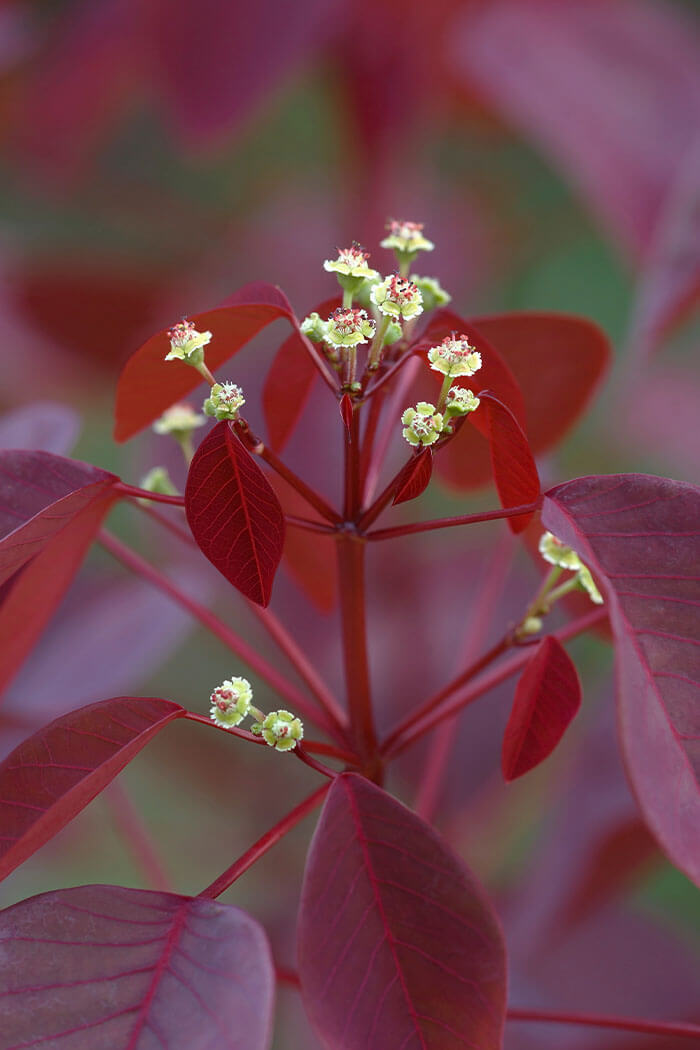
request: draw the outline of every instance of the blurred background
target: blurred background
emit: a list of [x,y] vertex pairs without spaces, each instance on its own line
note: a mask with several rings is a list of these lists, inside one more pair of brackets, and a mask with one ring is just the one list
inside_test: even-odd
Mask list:
[[[155,463],[167,464],[180,485],[185,471],[167,440],[148,433],[121,447],[111,439],[114,390],[123,361],[155,330],[215,304],[248,280],[280,284],[300,317],[335,289],[320,263],[355,238],[387,273],[392,261],[377,247],[389,216],[422,221],[436,248],[423,267],[453,294],[452,308],[467,317],[516,310],[550,310],[581,314],[602,326],[613,344],[612,367],[584,419],[539,465],[546,483],[595,472],[644,471],[697,482],[700,291],[700,7],[695,0],[382,0],[176,0],[6,0],[0,7],[0,334],[2,348],[0,447],[39,447],[96,463],[135,483]],[[433,800],[436,820],[499,900],[512,951],[512,1004],[698,1019],[698,893],[661,858],[636,815],[616,749],[609,645],[593,638],[571,647],[585,680],[586,704],[561,748],[544,766],[506,790],[497,771],[500,739],[514,684],[468,711],[442,792]],[[195,894],[285,811],[291,784],[301,798],[315,783],[300,764],[175,725],[72,825],[0,887],[2,906],[43,890],[83,882],[158,883]],[[31,729],[82,703],[120,694],[167,696],[205,713],[211,687],[241,669],[181,611],[95,550],[33,655],[5,692],[0,744],[4,755]],[[437,687],[471,645],[486,604],[494,619],[479,641],[485,646],[528,601],[541,570],[501,528],[488,527],[386,545],[371,568],[373,671],[382,725]],[[118,508],[109,525],[272,658],[280,661],[248,610],[201,560],[131,509]],[[266,922],[280,963],[293,966],[293,903],[311,826],[310,820],[225,896]],[[342,690],[333,590],[321,552],[310,595],[283,569],[272,602],[334,689]],[[252,426],[263,429],[259,398],[266,367],[287,332],[273,325],[237,356],[235,381],[244,383]],[[638,1047],[636,1039],[512,1024],[507,1049]],[[293,992],[282,989],[276,1050],[314,1047]],[[427,517],[494,505],[489,490],[460,495],[432,488],[419,509]],[[426,755],[409,753],[389,786],[413,803]],[[307,425],[289,444],[289,462],[303,469],[315,434]],[[334,497],[338,466],[331,449],[316,480]],[[441,586],[447,630],[424,614]],[[157,842],[158,864],[138,847],[140,821]],[[417,666],[407,654],[414,635],[430,650]],[[448,591],[455,572],[465,581],[461,593]]]

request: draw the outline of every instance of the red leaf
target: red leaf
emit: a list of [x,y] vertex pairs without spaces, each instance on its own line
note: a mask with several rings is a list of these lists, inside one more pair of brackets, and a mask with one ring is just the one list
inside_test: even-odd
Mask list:
[[396,505],[416,498],[424,492],[430,481],[432,474],[433,461],[432,450],[429,448],[425,448],[415,456],[410,459],[400,473],[392,505]]
[[63,455],[71,451],[80,431],[80,420],[76,412],[67,406],[57,402],[47,401],[40,401],[24,405],[0,417],[0,449],[15,449],[43,450],[58,455]]
[[353,404],[349,394],[345,393],[342,397],[339,403],[339,411],[344,425],[349,431],[352,423],[353,411]]
[[[194,368],[178,360],[164,361],[170,345],[165,329],[152,337],[128,359],[120,377],[117,392],[115,436],[116,441],[125,441],[159,417],[167,408],[190,393],[203,381]],[[297,329],[297,323],[290,305],[283,293],[276,287],[262,283],[251,283],[232,295],[218,308],[189,317],[199,331],[212,331],[212,340],[206,348],[206,361],[213,371],[227,360],[264,327],[279,318],[285,318]]]
[[501,354],[514,374],[524,399],[527,435],[533,452],[539,454],[557,445],[583,413],[605,372],[610,355],[609,343],[604,333],[590,321],[578,317],[533,312],[474,319],[473,324]]
[[554,636],[547,636],[539,643],[533,656],[527,665],[517,685],[514,703],[504,734],[502,753],[502,771],[506,781],[514,780],[539,764],[553,751],[579,709],[581,701],[581,685],[575,667],[566,651]]
[[274,969],[265,933],[255,920],[231,905],[198,898],[112,886],[81,886],[35,896],[0,912],[0,938],[4,947],[0,991],[3,1001],[3,1046],[61,1045],[62,1050],[132,1050],[148,1047],[176,1050],[215,1047],[225,1050],[267,1050],[270,1043],[274,994]]
[[[532,503],[538,499],[541,489],[537,468],[526,436],[509,408],[488,392],[480,392],[481,405],[468,418],[489,440],[494,479],[502,506],[506,508]],[[532,518],[532,514],[525,514],[507,519],[510,527],[515,534],[526,529]]]
[[542,522],[563,542],[573,547],[596,574],[607,597],[616,644],[619,722],[623,754],[630,781],[646,821],[670,859],[696,882],[700,882],[700,784],[698,701],[700,697],[698,674],[698,608],[700,604],[700,488],[644,474],[581,478],[552,489],[545,497]]
[[[303,411],[318,373],[301,337],[294,331],[280,347],[267,374],[262,394],[263,408],[269,436],[270,447],[277,453],[281,451],[291,435]],[[316,312],[325,319],[343,301],[338,296],[319,304],[307,313]]]
[[[337,598],[337,568],[336,545],[333,537],[290,526],[286,529],[283,556],[283,564],[298,585],[321,612],[328,613],[334,608]],[[323,520],[294,488],[278,476],[273,476],[271,482],[279,498],[285,514],[307,518],[323,523]]]
[[227,422],[220,422],[210,432],[198,448],[190,466],[185,493],[185,503],[187,518],[195,540],[205,555],[228,580],[249,599],[264,606],[268,606],[274,577],[282,555],[285,533],[284,516],[278,499],[261,470]]
[[0,454],[0,583],[5,583],[0,601],[0,632],[5,641],[0,653],[0,688],[4,687],[21,664],[69,585],[115,496],[114,490],[115,476],[91,466],[43,452],[9,451]]
[[331,787],[308,857],[300,907],[298,956],[302,991],[311,1020],[327,1046],[347,1050],[375,1050],[412,1045],[438,1050],[469,1046],[483,1050],[500,1050],[505,1007],[505,954],[498,923],[480,887],[471,874],[428,825],[380,789],[356,774],[341,774]]
[[184,709],[178,704],[158,699],[117,698],[90,705],[60,717],[22,743],[0,765],[0,879],[5,877],[66,825],[120,772],[157,732],[174,719],[184,715]]

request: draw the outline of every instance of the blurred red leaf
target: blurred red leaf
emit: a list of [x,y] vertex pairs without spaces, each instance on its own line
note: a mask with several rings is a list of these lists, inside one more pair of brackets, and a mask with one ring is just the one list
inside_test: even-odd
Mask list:
[[[162,330],[140,347],[127,362],[120,376],[117,392],[115,435],[116,441],[125,441],[156,419],[170,406],[191,392],[202,382],[202,378],[194,368],[178,360],[164,361],[170,346],[166,330]],[[199,331],[212,331],[212,339],[206,350],[206,361],[213,371],[227,360],[264,327],[279,318],[286,318],[298,332],[297,322],[286,296],[274,286],[256,282],[247,285],[231,296],[218,308],[189,317]]]
[[226,421],[222,421],[213,428],[198,447],[189,469],[185,493],[185,505],[188,522],[198,546],[217,569],[249,599],[264,606],[269,604],[274,577],[282,555],[285,533],[284,515],[276,495],[260,468]]
[[539,764],[553,751],[568,726],[578,711],[581,701],[581,687],[575,667],[563,646],[552,636],[547,636],[538,644],[517,685],[514,702],[504,734],[502,753],[502,771],[506,781],[514,780]]
[[308,856],[300,909],[298,955],[302,992],[312,1022],[327,1045],[352,1050],[383,1050],[412,1043],[439,1050],[468,1045],[484,1050],[500,1050],[505,1007],[505,952],[497,920],[472,875],[426,823],[370,782],[355,774],[341,774],[330,789]]
[[[262,394],[263,410],[268,430],[270,446],[277,454],[283,449],[305,407],[317,374],[317,370],[298,333],[294,332],[281,345],[266,376]],[[319,304],[306,314],[316,312],[325,319],[343,300],[336,296]]]
[[583,413],[606,370],[610,355],[608,339],[596,325],[583,318],[545,313],[526,312],[474,319],[473,325],[503,357],[519,385],[524,401],[527,434],[533,453],[538,454],[556,446]]
[[[489,392],[480,392],[481,405],[468,418],[489,440],[494,479],[502,507],[507,508],[532,503],[539,498],[541,490],[537,468],[526,436],[510,409]],[[533,518],[531,513],[507,518],[509,526],[514,533],[522,532]]]
[[0,993],[3,997],[3,1046],[58,1045],[68,1050],[128,1050],[135,1047],[157,1046],[169,1050],[192,1050],[207,1047],[235,1050],[267,1050],[271,1036],[275,975],[265,932],[255,920],[233,906],[199,898],[105,885],[75,887],[32,897],[0,912],[0,935],[3,945],[3,966],[0,975]]
[[[337,577],[335,541],[333,537],[291,526],[286,529],[283,554],[283,564],[298,585],[321,612],[328,613],[334,608],[337,598]],[[323,523],[323,520],[298,492],[276,474],[271,479],[271,483],[279,499],[285,514],[305,518]]]
[[563,542],[573,547],[599,578],[608,602],[616,644],[619,720],[622,749],[630,781],[646,821],[672,862],[696,882],[700,882],[700,854],[696,846],[700,836],[700,765],[698,709],[698,609],[700,602],[700,490],[692,485],[644,475],[581,478],[550,490],[545,497],[542,522]]
[[416,498],[424,492],[428,485],[432,475],[433,459],[432,450],[428,446],[411,458],[400,472],[395,494],[392,501],[393,506]]
[[694,24],[676,6],[624,1],[612,3],[571,0],[497,0],[464,9],[460,23],[453,24],[447,63],[471,88],[475,83],[492,107],[533,142],[539,142],[607,222],[640,255],[647,247],[665,196],[700,120],[700,80]]
[[37,401],[17,408],[0,417],[0,449],[42,450],[58,455],[64,455],[70,451],[80,431],[80,418],[71,408],[58,402],[46,401]]
[[0,632],[5,640],[0,655],[0,689],[4,687],[20,665],[57,605],[76,572],[114,498],[116,476],[88,465],[43,452],[7,451],[0,453],[0,584],[4,584],[0,598]]
[[60,717],[19,745],[0,765],[0,878],[4,878],[65,826],[116,776],[160,729],[185,713],[180,705],[166,700],[133,698],[109,699],[78,709]]

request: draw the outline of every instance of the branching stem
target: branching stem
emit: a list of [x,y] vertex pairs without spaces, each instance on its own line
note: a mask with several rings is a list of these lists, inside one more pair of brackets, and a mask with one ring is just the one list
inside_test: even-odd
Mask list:
[[637,1018],[571,1013],[563,1012],[512,1008],[507,1011],[508,1020],[596,1027],[656,1035],[664,1035],[700,1039],[700,1025],[690,1023],[648,1020]]
[[435,519],[423,522],[407,524],[390,528],[371,531],[365,535],[368,540],[382,540],[439,529],[509,518],[533,512],[540,506],[541,499],[530,504],[467,515]]

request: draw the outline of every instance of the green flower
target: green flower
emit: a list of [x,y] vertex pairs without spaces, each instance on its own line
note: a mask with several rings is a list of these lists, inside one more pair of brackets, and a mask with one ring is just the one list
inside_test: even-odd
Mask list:
[[318,313],[314,311],[301,322],[300,328],[301,332],[309,338],[312,342],[319,343],[325,339],[327,326]]
[[448,292],[443,289],[436,278],[424,277],[412,274],[409,279],[418,287],[422,295],[424,309],[427,311],[444,306],[450,302],[452,297]]
[[397,275],[393,275],[373,285],[370,295],[372,302],[377,306],[381,313],[396,320],[401,318],[408,320],[419,316],[423,311],[423,302],[421,293],[417,286],[410,281]]
[[261,723],[255,723],[251,726],[251,730],[255,735],[262,736],[268,745],[281,751],[288,751],[294,749],[298,741],[303,738],[303,726],[302,721],[287,710],[278,710],[267,715]]
[[364,309],[339,307],[333,313],[326,324],[325,341],[332,347],[352,347],[366,343],[374,336],[375,328],[374,321],[369,319],[367,313]]
[[419,402],[415,408],[406,408],[401,417],[401,421],[404,425],[402,433],[405,440],[414,446],[423,445],[431,445],[437,441],[442,432],[444,423],[442,414],[436,412],[434,405],[424,402]]
[[386,228],[389,234],[381,243],[381,247],[392,250],[412,257],[418,250],[429,251],[434,250],[434,244],[423,236],[423,224],[409,221],[392,219],[387,224]]
[[228,381],[221,384],[217,383],[211,387],[210,397],[203,402],[203,410],[208,416],[212,416],[219,420],[232,420],[238,418],[238,411],[245,401],[241,387]]
[[326,271],[335,273],[341,276],[355,278],[359,280],[375,279],[378,273],[367,265],[368,254],[358,242],[354,242],[350,248],[338,249],[338,258],[334,260],[325,260],[323,266]]
[[185,319],[176,324],[167,332],[171,348],[164,360],[182,360],[195,366],[202,363],[204,358],[204,346],[211,341],[212,333],[208,331],[202,332],[197,331],[193,323]]
[[230,680],[226,680],[211,693],[211,700],[210,717],[216,724],[228,728],[236,726],[249,714],[252,700],[252,689],[249,682],[245,678],[235,677]]
[[189,435],[192,431],[205,423],[207,418],[197,413],[188,403],[178,403],[169,408],[153,425],[154,432],[163,435],[172,435],[178,439]]
[[551,532],[545,532],[541,537],[538,545],[539,551],[543,558],[552,565],[575,572],[579,587],[587,592],[592,602],[596,604],[603,604],[604,599],[596,585],[589,570],[574,550],[560,542]]
[[472,391],[465,388],[452,386],[448,392],[446,398],[445,417],[448,419],[453,416],[462,416],[470,413],[474,411],[479,407],[480,399],[474,395]]
[[431,368],[449,377],[471,376],[483,366],[481,356],[469,342],[467,336],[463,334],[459,336],[453,333],[449,336],[445,337],[439,345],[431,348],[428,352],[428,358]]

